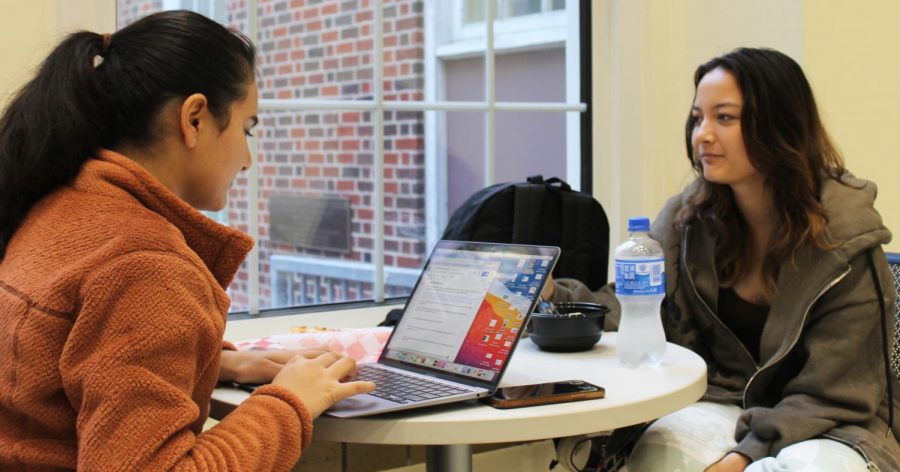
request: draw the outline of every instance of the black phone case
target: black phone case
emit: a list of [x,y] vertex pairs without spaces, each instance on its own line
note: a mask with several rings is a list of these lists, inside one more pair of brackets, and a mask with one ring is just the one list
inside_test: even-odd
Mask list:
[[597,399],[605,398],[605,389],[599,386],[593,385],[597,390],[573,392],[561,394],[550,394],[533,397],[514,399],[503,399],[492,396],[485,397],[483,401],[496,408],[505,409],[570,402]]

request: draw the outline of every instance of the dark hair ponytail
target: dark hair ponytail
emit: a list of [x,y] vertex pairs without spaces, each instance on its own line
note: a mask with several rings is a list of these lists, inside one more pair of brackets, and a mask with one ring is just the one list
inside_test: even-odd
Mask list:
[[228,111],[231,104],[246,97],[247,87],[254,76],[255,49],[246,37],[198,14],[186,11],[170,11],[150,15],[117,32],[107,42],[101,34],[81,31],[68,36],[42,63],[35,77],[14,96],[0,119],[0,259],[21,221],[36,202],[57,188],[70,182],[87,159],[100,148],[114,149],[123,144],[141,147],[149,145],[159,137],[155,124],[158,113],[170,99],[201,93],[206,95],[210,110],[224,130],[230,118]]
[[97,146],[104,131],[96,118],[99,114],[98,105],[91,98],[97,95],[98,82],[92,77],[94,71],[89,58],[99,53],[102,46],[102,35],[82,32],[71,35],[58,46],[42,64],[37,74],[10,102],[0,121],[0,255],[5,254],[5,249],[19,223],[34,203],[53,189],[66,183],[76,174],[82,163]]

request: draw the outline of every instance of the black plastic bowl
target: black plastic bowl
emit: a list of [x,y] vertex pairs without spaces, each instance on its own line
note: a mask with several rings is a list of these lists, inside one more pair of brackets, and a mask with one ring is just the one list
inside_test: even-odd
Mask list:
[[555,305],[560,314],[534,313],[531,318],[530,323],[529,337],[541,350],[557,352],[572,352],[589,350],[598,342],[602,335],[605,315],[609,310],[608,306],[592,303],[570,302],[562,302]]

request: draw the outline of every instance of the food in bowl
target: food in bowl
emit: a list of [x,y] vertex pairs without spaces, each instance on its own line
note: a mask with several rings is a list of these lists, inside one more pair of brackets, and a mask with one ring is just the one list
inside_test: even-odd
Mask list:
[[532,315],[529,326],[529,337],[541,350],[557,352],[572,352],[589,350],[598,342],[602,335],[605,315],[609,310],[607,306],[595,303],[579,302],[562,302],[555,304],[557,313],[536,312]]

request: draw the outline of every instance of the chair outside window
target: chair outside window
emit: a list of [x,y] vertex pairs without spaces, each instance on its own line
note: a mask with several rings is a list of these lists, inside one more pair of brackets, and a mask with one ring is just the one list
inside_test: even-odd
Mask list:
[[[895,303],[895,328],[893,344],[893,348],[891,354],[891,365],[896,376],[900,377],[900,303]],[[893,278],[895,290],[900,294],[900,253],[886,253]]]

